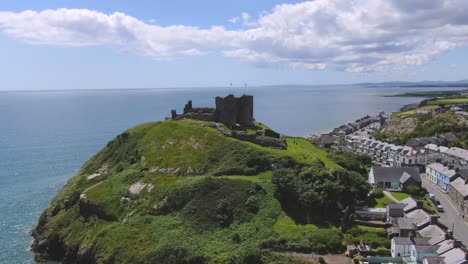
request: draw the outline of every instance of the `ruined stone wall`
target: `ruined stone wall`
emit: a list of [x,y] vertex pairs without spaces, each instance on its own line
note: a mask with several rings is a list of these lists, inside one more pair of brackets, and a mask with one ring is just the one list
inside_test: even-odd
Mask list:
[[228,95],[227,97],[216,97],[216,119],[220,122],[233,129],[238,123],[242,127],[254,127],[253,108],[253,96],[244,95],[239,98],[237,98],[232,95]]

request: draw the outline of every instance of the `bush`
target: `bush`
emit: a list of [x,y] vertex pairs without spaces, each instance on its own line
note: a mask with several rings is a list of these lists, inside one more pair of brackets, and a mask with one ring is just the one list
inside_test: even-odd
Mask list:
[[380,188],[375,188],[372,194],[373,197],[379,199],[379,198],[383,198],[384,196],[383,190]]
[[417,185],[411,184],[413,185],[408,185],[405,189],[406,192],[413,195],[420,195],[422,190],[421,187],[420,187]]
[[324,259],[323,257],[319,257],[318,260],[320,264],[327,264],[327,263]]

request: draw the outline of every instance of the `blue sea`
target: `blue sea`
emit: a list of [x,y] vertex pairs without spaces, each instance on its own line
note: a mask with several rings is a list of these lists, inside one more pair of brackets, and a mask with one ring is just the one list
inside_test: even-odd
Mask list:
[[214,106],[214,96],[250,94],[254,94],[254,115],[257,120],[265,123],[281,133],[298,136],[305,136],[311,133],[323,132],[368,114],[375,114],[381,111],[389,112],[398,110],[401,106],[422,100],[418,98],[402,97],[383,97],[382,95],[408,91],[441,90],[432,88],[370,88],[355,86],[275,86],[271,87],[241,88],[209,88],[122,90],[39,91],[0,92],[0,263],[35,263],[28,249],[31,242],[29,232],[36,224],[41,213],[64,185],[79,169],[85,161],[102,148],[114,137],[128,128],[143,122],[161,120],[170,115],[170,110],[174,108],[181,112],[187,100],[192,99],[194,106]]

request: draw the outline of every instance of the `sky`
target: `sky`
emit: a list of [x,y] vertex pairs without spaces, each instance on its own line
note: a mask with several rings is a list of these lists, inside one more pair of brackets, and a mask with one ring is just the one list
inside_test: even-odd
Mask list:
[[293,84],[314,85],[391,81],[452,80],[468,79],[468,0],[322,0],[308,1],[244,0],[228,1],[196,0],[192,1],[108,0],[93,1],[89,0],[17,0],[19,1],[0,1],[0,90],[96,89],[206,87],[245,86]]

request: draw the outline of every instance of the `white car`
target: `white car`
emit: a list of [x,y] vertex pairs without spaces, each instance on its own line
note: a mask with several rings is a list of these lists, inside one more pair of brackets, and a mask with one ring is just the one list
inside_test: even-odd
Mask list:
[[444,212],[444,207],[443,209],[442,205],[437,205],[436,207],[438,212]]

